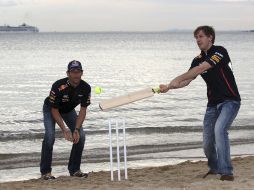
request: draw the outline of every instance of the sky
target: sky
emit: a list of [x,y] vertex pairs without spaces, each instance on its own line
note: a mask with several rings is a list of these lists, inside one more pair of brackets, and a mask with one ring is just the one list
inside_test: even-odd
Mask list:
[[212,26],[217,30],[254,30],[254,0],[0,0],[0,25],[6,25],[16,26],[25,22],[29,25],[37,26],[43,32],[67,32],[76,31],[80,32],[85,31],[155,31],[180,30],[185,29],[192,30],[201,25],[208,25]]

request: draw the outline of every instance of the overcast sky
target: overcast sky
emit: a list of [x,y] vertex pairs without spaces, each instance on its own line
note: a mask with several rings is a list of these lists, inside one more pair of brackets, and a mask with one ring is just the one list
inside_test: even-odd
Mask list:
[[30,25],[36,26],[42,31],[57,31],[61,32],[68,31],[160,31],[176,29],[193,29],[199,25],[210,25],[214,26],[216,30],[245,30],[254,29],[254,0],[0,0],[0,25],[8,24],[9,25],[18,25],[24,22]]

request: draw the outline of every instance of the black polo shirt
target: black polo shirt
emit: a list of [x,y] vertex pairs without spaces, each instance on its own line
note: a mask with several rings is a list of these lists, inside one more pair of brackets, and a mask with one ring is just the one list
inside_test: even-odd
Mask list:
[[195,58],[193,60],[190,68],[192,68],[201,64],[206,61],[207,62],[213,67],[201,74],[202,78],[203,78],[207,85],[208,106],[213,106],[226,100],[234,100],[239,101],[241,100],[235,80],[233,73],[230,67],[231,65],[231,61],[227,51],[224,47],[220,46],[214,46],[214,45],[207,51],[207,55],[205,52],[201,51],[201,54]]
[[82,107],[86,107],[90,105],[91,88],[89,84],[82,80],[81,80],[79,85],[75,88],[69,83],[68,78],[64,78],[57,81],[53,84],[51,89],[50,94],[45,100],[45,104],[55,108],[58,108],[60,113],[67,113],[73,110],[76,106],[80,104]]

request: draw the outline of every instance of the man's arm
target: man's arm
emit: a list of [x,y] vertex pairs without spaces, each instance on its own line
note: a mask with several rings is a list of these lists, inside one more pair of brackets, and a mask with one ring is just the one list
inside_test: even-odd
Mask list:
[[191,69],[185,73],[181,75],[180,75],[174,79],[167,85],[160,85],[160,91],[163,93],[167,92],[170,89],[174,89],[181,88],[186,86],[200,74],[213,67],[207,62],[204,62],[198,66],[195,67]]
[[58,125],[61,129],[64,134],[65,139],[69,141],[71,141],[71,135],[69,129],[65,127],[63,120],[59,112],[58,108],[56,108],[52,107],[51,110],[52,115],[54,119]]
[[75,129],[73,133],[73,142],[74,144],[78,143],[80,135],[79,137],[79,134],[80,130],[79,130],[81,127],[86,117],[86,115],[87,107],[82,107],[81,105],[80,110],[78,117],[76,121],[76,125]]
[[194,78],[192,79],[185,80],[180,82],[179,87],[180,88],[182,88],[189,85],[192,80],[194,80]]
[[80,110],[76,123],[76,128],[79,129],[80,129],[86,117],[86,113],[87,107],[82,107],[81,105]]
[[212,67],[208,62],[204,62],[198,66],[195,67],[191,69],[185,73],[177,77],[171,81],[169,85],[170,89],[182,88],[181,87],[181,83],[184,81],[188,80],[192,80],[196,78],[196,77]]
[[[160,87],[160,91],[161,93],[165,93],[170,89],[176,89],[172,87],[174,86],[171,86],[171,84],[162,84],[158,87]],[[183,81],[178,84],[178,88],[182,88],[188,85],[189,85],[189,83],[194,79],[191,79]]]

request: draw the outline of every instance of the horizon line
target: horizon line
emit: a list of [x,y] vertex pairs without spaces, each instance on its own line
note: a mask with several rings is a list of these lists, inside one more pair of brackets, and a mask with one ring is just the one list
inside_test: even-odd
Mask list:
[[[56,31],[51,31],[47,30],[39,31],[39,33],[102,33],[100,32],[107,33],[115,33],[113,32],[122,33],[126,33],[130,32],[135,33],[148,33],[165,32],[192,32],[195,30],[191,29],[172,29],[168,30],[92,30],[84,31],[80,30],[68,31],[60,31],[54,30]],[[216,30],[216,32],[253,32],[254,30],[252,29],[244,29],[246,30],[238,29],[229,29],[225,30],[223,29],[221,30]]]

